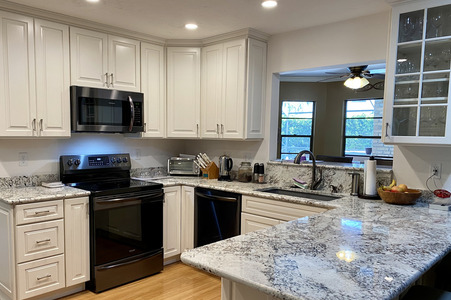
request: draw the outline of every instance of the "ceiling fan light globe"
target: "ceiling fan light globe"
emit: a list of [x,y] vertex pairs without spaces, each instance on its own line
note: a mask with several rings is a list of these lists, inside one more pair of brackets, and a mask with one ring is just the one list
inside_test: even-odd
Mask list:
[[358,89],[363,87],[370,83],[369,82],[366,78],[358,77],[351,77],[353,78],[348,78],[344,83],[345,86],[351,89]]

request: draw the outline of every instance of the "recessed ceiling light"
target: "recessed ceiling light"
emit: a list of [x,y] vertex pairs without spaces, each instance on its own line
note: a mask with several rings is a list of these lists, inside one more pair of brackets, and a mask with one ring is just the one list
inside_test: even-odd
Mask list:
[[271,0],[265,0],[267,1],[263,1],[261,5],[266,8],[273,8],[277,6],[277,1]]
[[86,0],[86,2],[95,3],[100,2],[100,0]]
[[185,25],[185,28],[190,30],[194,30],[198,28],[198,25],[191,23],[189,23]]

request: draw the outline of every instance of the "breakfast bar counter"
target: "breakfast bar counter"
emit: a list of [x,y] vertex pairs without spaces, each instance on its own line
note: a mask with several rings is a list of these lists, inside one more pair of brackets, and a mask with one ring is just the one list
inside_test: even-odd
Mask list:
[[[249,300],[252,294],[257,299],[263,297],[281,299],[393,299],[412,284],[451,250],[451,220],[449,212],[430,210],[427,204],[419,203],[413,206],[390,205],[380,201],[363,200],[356,197],[346,197],[332,201],[335,208],[317,215],[306,217],[187,251],[182,254],[181,259],[185,263],[223,278],[222,293],[223,299],[239,299],[238,294]],[[243,289],[233,296],[232,287]]]

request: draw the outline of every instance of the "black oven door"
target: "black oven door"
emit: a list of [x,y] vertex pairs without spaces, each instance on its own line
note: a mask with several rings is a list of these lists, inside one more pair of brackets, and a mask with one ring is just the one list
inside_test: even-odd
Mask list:
[[104,264],[137,255],[156,251],[161,249],[163,244],[163,201],[164,195],[163,190],[159,189],[155,191],[144,191],[106,196],[93,197],[92,201],[92,205],[94,217],[91,220],[91,236],[93,248],[91,253],[94,260],[93,262],[95,266]]

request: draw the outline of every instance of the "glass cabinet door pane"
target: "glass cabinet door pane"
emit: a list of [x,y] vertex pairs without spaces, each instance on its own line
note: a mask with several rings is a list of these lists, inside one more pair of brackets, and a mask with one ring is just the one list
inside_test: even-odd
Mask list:
[[400,15],[399,26],[399,30],[398,41],[399,43],[418,40],[422,39],[423,33],[423,28],[424,10],[420,10],[412,12],[405,13]]
[[432,38],[451,35],[451,23],[450,19],[451,15],[451,5],[446,5],[444,6],[436,7],[428,9],[427,15],[426,32],[426,38]]
[[394,105],[407,105],[418,104],[419,88],[419,75],[414,75],[410,76],[400,76],[396,77],[395,82]]
[[447,107],[445,106],[424,106],[420,108],[420,113],[419,136],[445,136],[446,113]]
[[393,115],[392,136],[416,136],[417,111],[417,107],[408,107],[404,108],[393,108]]
[[425,46],[424,61],[424,71],[446,70],[450,70],[451,52],[451,39],[447,39],[443,40],[426,42]]
[[421,51],[422,43],[415,43],[413,44],[402,45],[398,46],[396,74],[400,74],[415,73],[420,72],[421,58]]
[[428,74],[423,76],[422,96],[421,103],[424,104],[434,104],[447,103],[448,101],[449,76],[449,73],[434,73],[432,74]]

